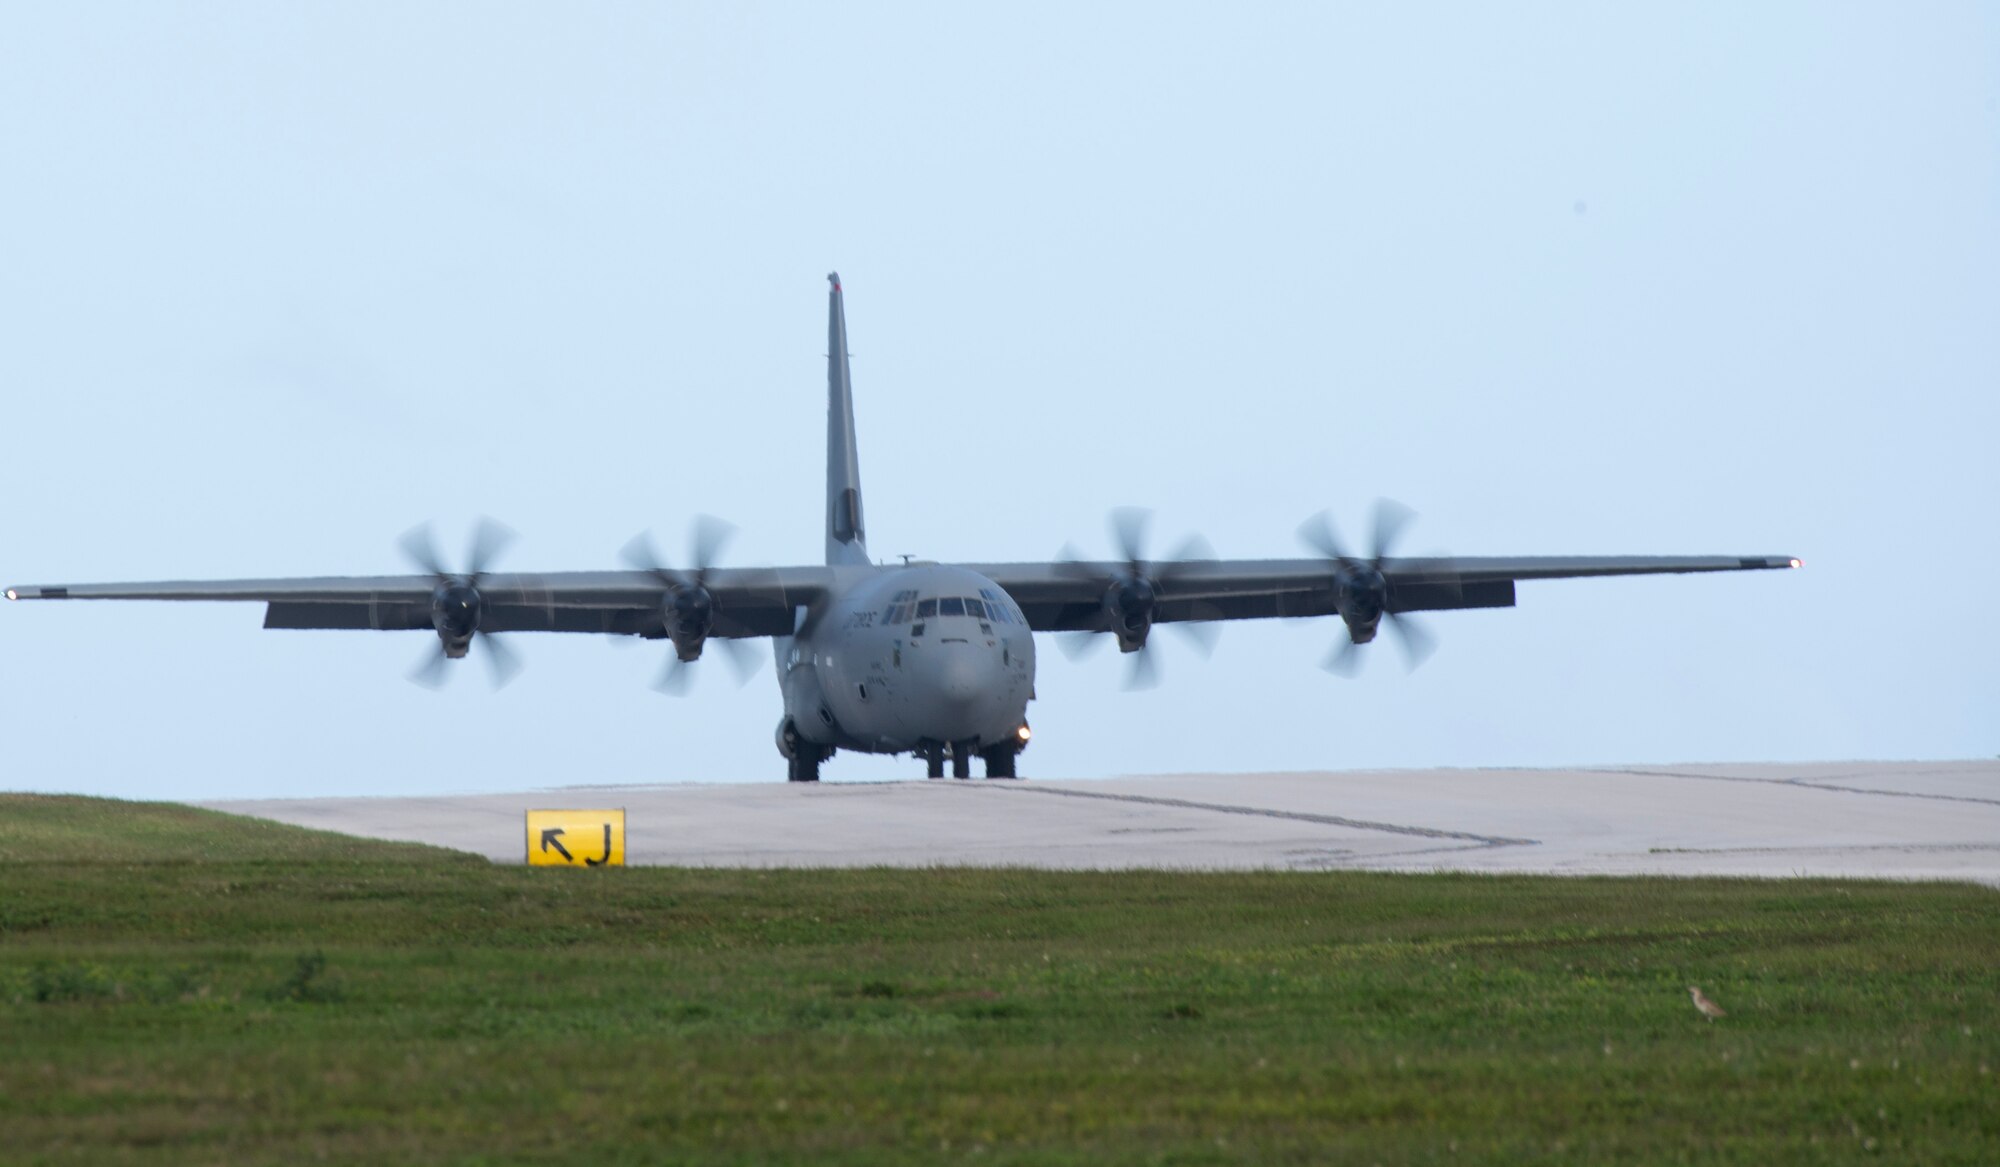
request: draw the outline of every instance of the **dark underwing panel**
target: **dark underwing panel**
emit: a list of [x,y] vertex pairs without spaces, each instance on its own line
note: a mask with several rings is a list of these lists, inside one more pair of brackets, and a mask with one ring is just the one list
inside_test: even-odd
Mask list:
[[340,603],[275,601],[268,604],[263,627],[269,629],[399,630],[431,629],[428,606],[403,602],[374,602]]
[[1446,584],[1399,584],[1392,587],[1388,607],[1393,612],[1490,608],[1506,608],[1515,606],[1515,585],[1513,580],[1483,580],[1454,585]]

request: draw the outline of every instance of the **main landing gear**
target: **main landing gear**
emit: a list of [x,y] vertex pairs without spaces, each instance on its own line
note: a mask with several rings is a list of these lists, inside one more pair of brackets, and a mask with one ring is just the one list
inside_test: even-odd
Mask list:
[[777,735],[777,742],[780,752],[788,761],[788,782],[819,782],[819,765],[834,752],[832,747],[815,745],[800,737],[788,719],[780,724]]
[[831,751],[825,750],[802,743],[788,760],[788,782],[819,782],[819,765]]

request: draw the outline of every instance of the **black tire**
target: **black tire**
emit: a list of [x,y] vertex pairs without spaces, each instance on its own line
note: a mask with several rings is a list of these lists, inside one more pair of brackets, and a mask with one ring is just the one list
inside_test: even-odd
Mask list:
[[928,779],[940,779],[944,777],[944,753],[942,749],[937,747],[927,747],[922,752],[926,765],[926,775]]
[[1018,777],[1016,770],[1017,751],[1005,748],[997,748],[983,753],[982,757],[985,763],[985,776],[989,779],[1013,779]]
[[972,752],[969,748],[962,746],[955,746],[952,751],[952,776],[956,779],[968,779],[971,775],[971,760]]
[[788,780],[792,782],[818,782],[821,756],[818,751],[801,743],[795,750],[789,762]]

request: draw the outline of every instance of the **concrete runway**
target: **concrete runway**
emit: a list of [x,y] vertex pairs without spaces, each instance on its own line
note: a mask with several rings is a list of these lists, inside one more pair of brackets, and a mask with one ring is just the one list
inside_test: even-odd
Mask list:
[[1694,765],[1568,770],[1444,770],[1126,777],[1117,779],[576,787],[521,793],[429,797],[230,801],[203,806],[368,837],[425,842],[519,863],[524,859],[523,811],[530,808],[627,808],[630,862],[698,866],[1014,866],[1048,868],[1272,869],[1858,876],[1966,880],[2000,886],[2000,761],[1963,762]]

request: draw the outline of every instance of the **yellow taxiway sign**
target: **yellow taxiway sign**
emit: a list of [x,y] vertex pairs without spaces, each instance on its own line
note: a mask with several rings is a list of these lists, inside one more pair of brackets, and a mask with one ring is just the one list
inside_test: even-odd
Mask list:
[[622,808],[601,810],[527,810],[526,815],[527,862],[531,865],[594,867],[625,864],[625,812]]

